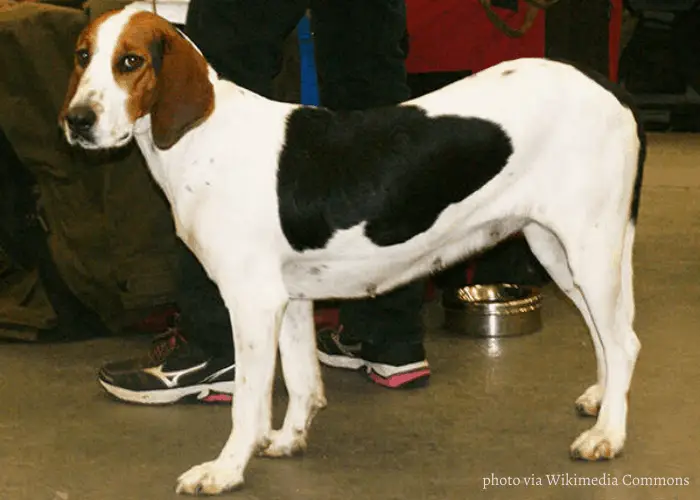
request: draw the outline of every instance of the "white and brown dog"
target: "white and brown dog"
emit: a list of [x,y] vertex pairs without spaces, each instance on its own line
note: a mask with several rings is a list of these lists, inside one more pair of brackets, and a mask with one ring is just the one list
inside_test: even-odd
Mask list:
[[[217,459],[192,468],[178,479],[177,492],[214,494],[240,486],[252,453],[283,457],[305,449],[312,416],[326,404],[313,335],[312,300],[373,296],[437,270],[520,231],[557,284],[579,309],[589,327],[597,358],[597,380],[576,402],[582,412],[597,416],[596,424],[573,441],[571,455],[589,460],[613,457],[621,451],[626,437],[627,395],[640,344],[633,330],[634,308],[632,254],[644,154],[644,135],[626,96],[600,79],[563,63],[534,58],[506,62],[423,97],[394,107],[347,113],[270,101],[219,78],[192,43],[164,19],[130,9],[107,14],[92,22],[78,38],[74,71],[60,119],[67,141],[87,149],[119,148],[135,138],[151,172],[169,200],[178,233],[217,284],[231,315],[237,366],[232,433]],[[271,429],[271,394],[278,345],[290,400],[282,429]]]

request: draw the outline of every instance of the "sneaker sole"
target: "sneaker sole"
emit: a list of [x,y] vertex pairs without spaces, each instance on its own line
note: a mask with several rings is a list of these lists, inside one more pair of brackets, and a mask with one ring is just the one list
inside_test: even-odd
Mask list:
[[368,362],[360,358],[354,358],[342,355],[331,355],[317,349],[318,360],[323,364],[330,367],[357,371],[365,367],[367,376],[375,383],[381,386],[394,389],[405,388],[416,388],[425,386],[428,382],[430,375],[430,370],[428,362],[426,360],[398,367],[379,363]]
[[375,383],[386,388],[397,389],[405,389],[422,387],[427,384],[431,373],[428,362],[426,360],[398,367],[377,363],[367,363],[367,376]]
[[234,388],[234,382],[221,382],[184,387],[172,389],[167,389],[147,391],[135,391],[122,388],[108,383],[101,379],[98,379],[99,383],[107,393],[121,401],[144,405],[163,405],[172,404],[188,400],[203,403],[230,403],[232,400],[232,396]]

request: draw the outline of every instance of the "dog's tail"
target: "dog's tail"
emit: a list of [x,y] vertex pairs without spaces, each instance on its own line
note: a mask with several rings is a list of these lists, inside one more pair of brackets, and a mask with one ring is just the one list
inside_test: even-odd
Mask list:
[[640,206],[641,191],[642,185],[644,167],[647,151],[647,144],[645,131],[638,112],[635,108],[631,108],[637,123],[637,133],[639,141],[639,146],[637,166],[637,171],[634,185],[633,196],[630,211],[630,219],[632,224],[636,224],[637,219]]

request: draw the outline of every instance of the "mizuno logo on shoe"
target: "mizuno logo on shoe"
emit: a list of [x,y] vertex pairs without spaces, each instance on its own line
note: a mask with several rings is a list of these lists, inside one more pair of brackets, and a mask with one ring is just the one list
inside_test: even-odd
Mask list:
[[164,372],[162,364],[156,367],[143,369],[143,371],[153,376],[162,381],[167,388],[172,388],[178,385],[178,382],[181,377],[188,374],[194,373],[201,370],[207,366],[208,362],[205,362],[186,369],[174,371]]

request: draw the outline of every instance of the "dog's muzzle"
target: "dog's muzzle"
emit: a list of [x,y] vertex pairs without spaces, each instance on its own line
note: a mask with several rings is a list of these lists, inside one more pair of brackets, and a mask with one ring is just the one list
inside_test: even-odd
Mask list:
[[93,132],[95,124],[97,120],[97,115],[91,107],[86,105],[72,107],[65,116],[65,122],[71,137],[84,140],[92,143],[94,136]]

